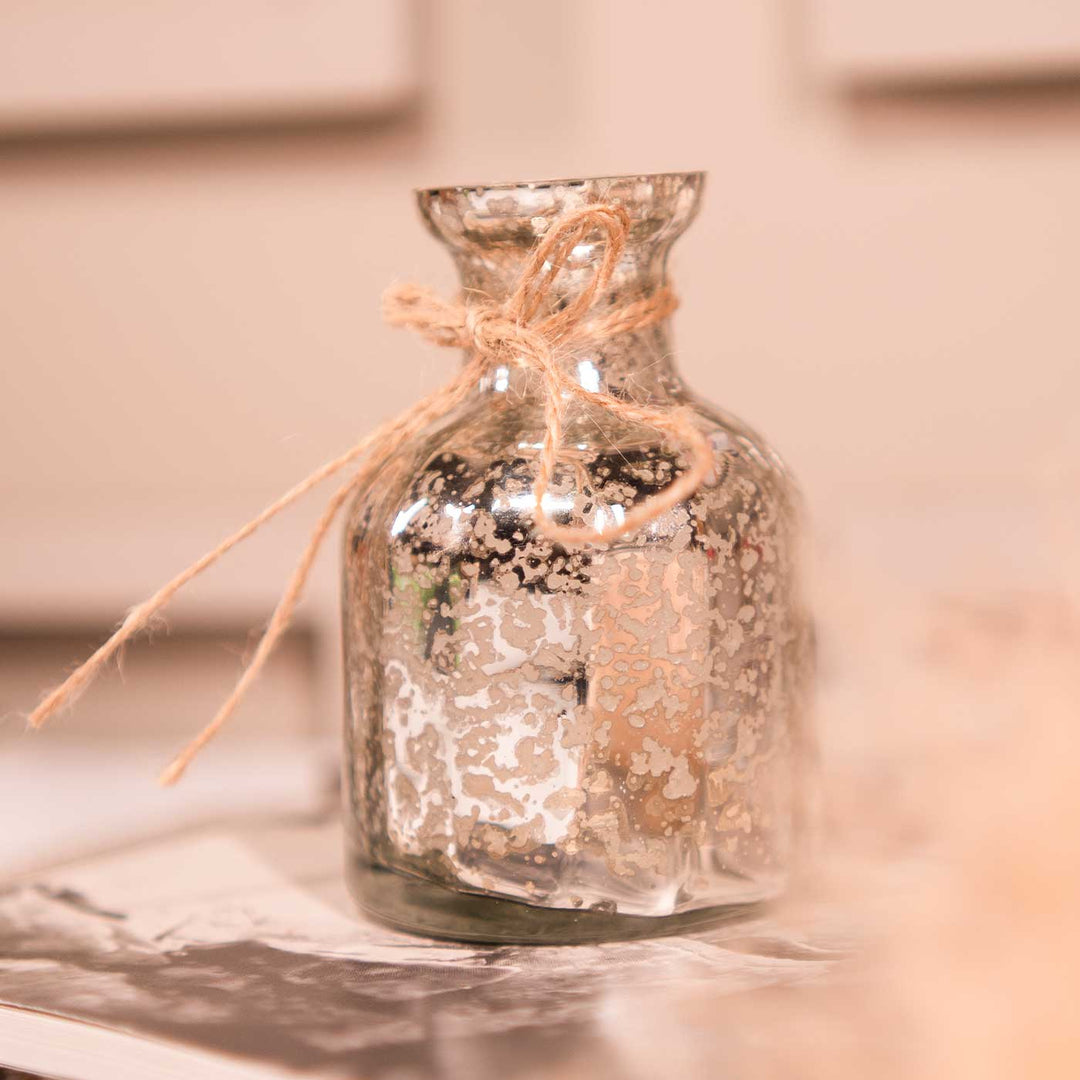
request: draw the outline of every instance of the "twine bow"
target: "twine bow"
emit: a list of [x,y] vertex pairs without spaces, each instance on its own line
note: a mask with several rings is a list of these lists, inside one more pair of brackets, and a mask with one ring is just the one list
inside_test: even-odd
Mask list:
[[[558,355],[568,344],[599,340],[654,324],[675,310],[678,301],[667,287],[629,304],[586,319],[612,276],[625,247],[630,220],[620,207],[597,205],[573,211],[556,220],[533,251],[514,293],[502,303],[451,304],[418,285],[404,284],[389,288],[383,298],[383,316],[389,324],[413,329],[435,344],[470,349],[470,357],[453,380],[361,439],[345,453],[323,465],[127,614],[117,631],[60,685],[49,692],[28,718],[35,729],[77,698],[131,637],[143,629],[180,589],[273,517],[329,477],[360,461],[357,471],[335,491],[316,524],[253,655],[232,692],[213,719],[159,776],[162,784],[175,783],[201,749],[227,723],[289,625],[316,556],[341,507],[391,460],[399,445],[472,395],[479,377],[496,365],[511,365],[536,372],[541,377],[545,403],[545,433],[532,490],[539,529],[553,540],[566,544],[606,543],[653,520],[697,490],[713,466],[709,444],[684,410],[643,406],[604,392],[586,390],[559,365]],[[690,464],[671,484],[635,506],[618,522],[601,529],[560,525],[551,519],[543,502],[555,472],[567,401],[576,400],[600,407],[619,420],[651,426],[685,449]],[[598,229],[606,235],[601,260],[579,293],[563,308],[541,315],[555,278],[565,266],[573,249]]]

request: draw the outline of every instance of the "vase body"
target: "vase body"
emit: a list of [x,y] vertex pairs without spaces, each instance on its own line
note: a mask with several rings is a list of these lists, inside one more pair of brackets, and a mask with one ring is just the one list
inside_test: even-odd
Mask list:
[[[529,372],[495,367],[477,384],[475,396],[401,448],[392,465],[351,507],[345,534],[343,594],[346,691],[345,813],[351,888],[361,906],[403,929],[470,940],[573,942],[648,935],[706,924],[782,891],[792,859],[796,782],[809,669],[807,626],[797,587],[797,498],[782,464],[756,434],[688,392],[672,364],[669,327],[663,323],[572,349],[562,358],[584,385],[655,405],[688,407],[715,450],[713,473],[694,496],[646,526],[609,544],[563,547],[535,528],[531,490],[545,425],[541,389]],[[532,244],[560,213],[595,201],[622,204],[633,222],[626,252],[599,306],[628,303],[663,283],[668,248],[697,212],[700,173],[421,191],[421,209],[432,230],[451,247],[466,289],[499,299],[512,288]],[[686,462],[660,434],[575,401],[568,405],[559,461],[545,504],[558,522],[601,526],[669,483]],[[550,302],[558,305],[594,270],[602,239],[577,246]]]

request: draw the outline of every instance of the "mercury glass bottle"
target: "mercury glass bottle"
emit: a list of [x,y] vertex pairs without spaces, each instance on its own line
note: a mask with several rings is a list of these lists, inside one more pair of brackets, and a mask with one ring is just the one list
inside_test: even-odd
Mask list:
[[[796,498],[785,468],[759,436],[688,391],[673,365],[670,327],[664,322],[570,351],[563,359],[582,384],[654,404],[690,407],[715,450],[714,472],[696,495],[649,525],[609,545],[565,548],[535,530],[530,491],[545,423],[539,387],[529,373],[497,366],[478,383],[473,399],[402,448],[393,466],[355,500],[347,522],[344,565],[344,624],[347,685],[346,808],[351,889],[362,908],[403,929],[470,940],[572,942],[643,936],[704,925],[780,892],[792,855],[796,755],[807,674],[805,623],[796,587]],[[419,192],[420,212],[456,261],[466,294],[502,298],[514,286],[531,246],[560,213],[592,203],[618,203],[632,218],[630,242],[602,303],[629,303],[664,283],[669,247],[696,215],[704,177],[693,173],[437,189]],[[651,428],[620,424],[591,405],[568,409],[560,463],[547,498],[556,521],[601,525],[668,484],[682,464],[678,451]],[[577,246],[550,302],[562,302],[594,268],[602,240]]]

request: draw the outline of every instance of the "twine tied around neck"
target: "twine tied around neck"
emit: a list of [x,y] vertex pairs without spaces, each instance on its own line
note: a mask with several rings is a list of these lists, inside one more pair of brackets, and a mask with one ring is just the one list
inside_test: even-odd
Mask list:
[[[609,283],[625,247],[630,221],[622,207],[594,204],[557,218],[534,248],[514,292],[504,301],[448,302],[416,284],[393,285],[383,296],[383,317],[390,325],[412,329],[436,344],[467,349],[471,355],[453,380],[361,439],[345,453],[323,465],[152,595],[131,609],[115,633],[61,684],[46,694],[27,720],[36,729],[75,699],[134,635],[143,629],[180,589],[273,517],[329,477],[359,462],[353,475],[335,491],[316,524],[249,663],[217,714],[160,775],[162,785],[175,783],[200,751],[228,721],[287,629],[320,548],[344,503],[383,470],[402,443],[456,407],[474,392],[478,379],[498,365],[527,369],[540,377],[544,400],[545,430],[532,490],[538,529],[552,540],[563,544],[606,543],[642,527],[697,491],[712,469],[711,446],[684,409],[642,405],[606,392],[587,390],[564,370],[558,359],[569,345],[600,340],[657,323],[677,308],[677,299],[667,285],[634,302],[592,316],[593,305]],[[557,465],[566,405],[571,399],[598,407],[620,421],[653,427],[685,451],[689,464],[669,485],[631,508],[620,521],[600,529],[555,523],[543,504]],[[603,255],[582,289],[563,307],[542,315],[551,287],[576,247],[597,231],[604,233]]]

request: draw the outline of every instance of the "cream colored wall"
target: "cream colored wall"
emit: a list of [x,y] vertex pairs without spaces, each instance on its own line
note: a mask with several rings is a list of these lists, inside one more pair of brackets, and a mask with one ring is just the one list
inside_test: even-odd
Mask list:
[[[827,546],[864,538],[863,558],[915,560],[904,572],[946,586],[950,575],[1016,569],[1020,583],[1043,584],[1043,569],[1020,566],[1017,544],[1041,542],[1009,507],[1063,480],[1070,499],[1078,484],[1074,408],[1080,392],[1076,294],[1080,271],[1080,84],[1031,90],[851,97],[817,84],[808,72],[806,4],[606,0],[529,5],[458,1],[428,4],[424,33],[426,94],[415,115],[366,128],[27,144],[0,149],[0,310],[4,392],[0,444],[6,622],[62,621],[68,607],[100,625],[294,480],[440,380],[454,360],[379,325],[378,293],[395,276],[452,285],[448,261],[419,226],[408,189],[438,183],[697,168],[711,171],[705,213],[678,247],[673,268],[685,302],[677,324],[682,368],[696,388],[766,431],[800,475]],[[303,512],[247,554],[239,553],[188,603],[215,614],[242,598],[245,617],[268,604],[302,534]],[[317,582],[314,621],[331,626],[335,583],[331,557]]]

